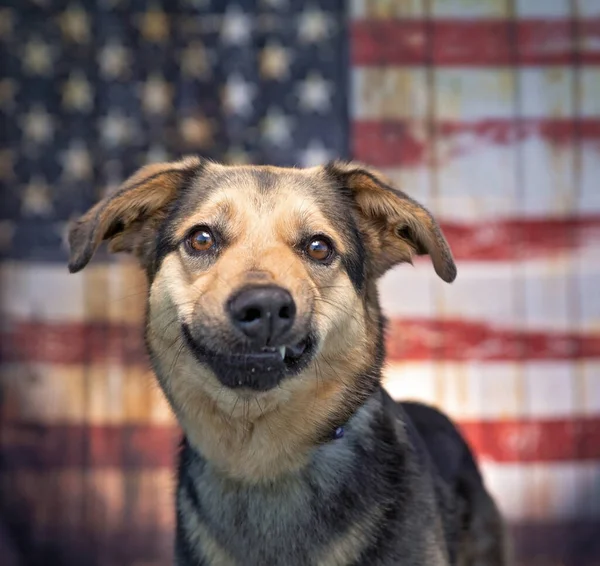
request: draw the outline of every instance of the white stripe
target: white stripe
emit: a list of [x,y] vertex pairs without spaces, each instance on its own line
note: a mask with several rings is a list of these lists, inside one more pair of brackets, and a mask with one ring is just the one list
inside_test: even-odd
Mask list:
[[524,67],[518,69],[520,111],[525,118],[545,118],[562,119],[572,117],[574,109],[574,84],[575,70],[568,66],[555,66],[551,67]]
[[58,364],[29,363],[25,364],[2,364],[3,392],[5,396],[4,417],[8,420],[49,424],[79,424],[84,423],[97,425],[118,424],[174,424],[174,419],[152,372],[145,368],[100,363],[84,367]]
[[[451,286],[437,278],[428,258],[417,259],[414,267],[406,265],[395,268],[382,278],[380,285],[383,310],[388,317],[467,319],[500,327],[548,330],[600,330],[600,294],[596,291],[600,268],[598,248],[589,247],[556,258],[528,260],[521,263],[505,262],[458,262],[459,275]],[[129,263],[89,267],[90,277],[83,274],[71,275],[60,264],[4,263],[0,267],[0,314],[6,322],[13,320],[63,323],[89,321],[138,323],[142,320],[146,296],[143,274]]]
[[515,69],[508,67],[483,68],[461,67],[443,68],[438,66],[435,70],[435,89],[436,119],[456,122],[489,119],[514,119],[515,111]]
[[466,18],[480,19],[481,18],[503,18],[508,16],[508,2],[505,0],[482,0],[465,2],[465,0],[432,0],[432,17]]
[[[600,414],[600,362],[446,362],[425,361],[421,362],[390,363],[386,366],[384,384],[392,397],[398,400],[417,400],[436,406],[456,420],[483,421],[526,418],[569,418],[577,416],[596,416]],[[4,417],[10,420],[51,424],[65,423],[116,424],[173,424],[174,419],[151,371],[144,367],[97,363],[86,366],[41,363],[3,364],[3,391],[6,399]]]
[[122,321],[140,321],[142,316],[146,297],[144,276],[140,269],[131,261],[121,261],[112,264],[90,265],[82,272],[73,275],[69,274],[65,265],[47,263],[3,262],[0,266],[0,313],[1,317],[46,322],[93,321],[97,320]]
[[600,179],[600,154],[597,140],[595,141],[589,141],[581,145],[581,175],[579,191],[576,191],[577,205],[578,211],[590,213],[594,212],[596,213],[600,212],[600,192],[598,184],[598,179]]
[[518,18],[564,18],[571,15],[571,8],[572,0],[545,0],[541,1],[537,0],[517,0],[515,8],[516,14]]
[[594,462],[587,463],[579,462],[532,464],[482,462],[482,470],[487,487],[495,498],[501,510],[508,521],[548,521],[598,519],[600,515],[600,463]]
[[[598,118],[600,114],[600,70],[592,66],[583,66],[578,75],[570,65],[558,65],[550,67],[493,67],[489,68],[459,67],[434,67],[435,92],[435,119],[458,122],[492,119],[514,120],[518,109],[521,119],[564,119],[574,116],[576,79],[580,81],[581,95],[580,117],[585,118]],[[353,119],[417,119],[427,117],[428,88],[426,68],[399,65],[382,67],[355,67],[352,73],[353,88],[352,115]]]
[[422,18],[425,13],[423,4],[423,0],[403,0],[399,2],[395,0],[390,1],[374,0],[350,0],[350,15],[353,20],[368,19],[410,18]]
[[[388,67],[356,67],[351,74],[352,85],[351,94],[351,116],[356,120],[409,120],[413,121],[426,120],[428,113],[428,87],[426,69],[422,67]],[[421,128],[426,132],[426,123]]]
[[565,330],[600,331],[600,294],[597,289],[600,272],[597,249],[591,248],[559,258],[530,260],[520,264],[508,262],[458,262],[458,278],[450,286],[437,278],[427,258],[421,260],[412,267],[407,265],[396,268],[383,277],[380,284],[382,306],[387,316],[405,318],[442,318],[472,320],[503,328],[558,331]]
[[600,16],[600,2],[597,0],[577,0],[577,11],[580,18],[589,17],[596,17]]
[[[600,162],[597,145],[591,141],[581,143],[581,171],[577,173],[576,162],[577,147],[571,143],[557,143],[534,134],[519,143],[500,144],[472,133],[459,133],[438,138],[436,144],[430,144],[430,151],[436,154],[439,161],[437,172],[424,165],[381,168],[381,172],[390,178],[393,184],[427,206],[441,218],[457,221],[472,222],[507,218],[511,216],[537,218],[546,216],[561,217],[577,214],[588,215],[600,213],[600,194],[597,183],[600,173]],[[417,122],[406,123],[408,135],[415,137],[419,143],[427,144],[427,134]]]
[[581,117],[600,118],[600,69],[597,67],[585,66],[580,70],[581,90],[582,99],[581,104]]
[[530,418],[568,418],[578,415],[597,416],[600,411],[600,362],[462,362],[426,361],[422,362],[391,363],[386,366],[384,383],[391,396],[398,400],[416,400],[437,406],[456,420],[488,420]]

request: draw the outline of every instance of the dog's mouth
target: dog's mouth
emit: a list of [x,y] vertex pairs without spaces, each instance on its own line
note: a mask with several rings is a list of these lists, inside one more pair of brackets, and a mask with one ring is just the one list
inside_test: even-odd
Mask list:
[[308,365],[315,351],[316,341],[310,333],[294,344],[276,347],[266,347],[255,350],[244,350],[225,352],[210,348],[200,339],[194,337],[188,326],[183,325],[183,334],[190,349],[198,361],[209,366],[223,385],[232,388],[247,388],[257,391],[266,391],[277,386],[283,378],[297,374]]

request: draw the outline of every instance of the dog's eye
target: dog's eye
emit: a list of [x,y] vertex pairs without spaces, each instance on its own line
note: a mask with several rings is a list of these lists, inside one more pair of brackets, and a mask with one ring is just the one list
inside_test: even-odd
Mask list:
[[187,238],[187,243],[191,250],[198,252],[206,252],[215,246],[215,239],[211,231],[204,226],[193,231]]
[[314,261],[324,262],[330,259],[332,255],[333,249],[331,244],[325,239],[321,237],[317,237],[310,240],[306,248],[306,252]]

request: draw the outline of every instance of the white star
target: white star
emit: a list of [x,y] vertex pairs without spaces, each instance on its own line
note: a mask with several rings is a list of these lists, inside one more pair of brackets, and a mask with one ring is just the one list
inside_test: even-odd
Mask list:
[[251,21],[249,16],[240,10],[238,6],[230,6],[227,10],[223,18],[221,32],[221,37],[224,44],[241,44],[247,42],[251,33]]
[[87,148],[83,142],[78,140],[71,143],[69,148],[62,153],[61,159],[63,163],[63,176],[70,180],[82,180],[90,177],[92,172],[92,162]]
[[289,74],[290,58],[289,51],[280,45],[274,43],[270,43],[264,48],[260,54],[260,67],[261,75],[268,79],[281,79],[285,77]]
[[79,111],[89,111],[92,107],[93,96],[90,84],[82,72],[76,71],[71,73],[68,80],[63,87],[63,105],[70,110]]
[[110,112],[107,116],[101,119],[100,127],[102,139],[110,146],[117,146],[122,145],[130,139],[133,133],[134,127],[132,121],[124,115],[121,111],[116,110]]
[[331,154],[319,140],[312,140],[307,147],[301,154],[301,162],[304,167],[310,167],[323,164],[331,159]]
[[120,44],[113,41],[102,48],[99,55],[98,60],[101,72],[105,77],[113,79],[124,76],[129,69],[131,64],[129,51]]
[[229,77],[224,89],[224,103],[228,111],[234,114],[247,114],[251,111],[252,99],[254,99],[256,87],[251,83],[245,81],[241,76],[236,74]]
[[262,123],[262,133],[264,138],[270,143],[274,145],[281,145],[289,143],[291,139],[291,119],[287,116],[277,109],[270,109]]
[[148,41],[156,43],[161,43],[167,40],[170,32],[169,25],[169,20],[164,12],[159,7],[153,7],[144,12],[142,16],[139,19],[139,28],[144,38]]
[[181,60],[181,68],[183,75],[189,77],[200,78],[208,76],[210,71],[207,54],[203,43],[199,41],[193,42],[182,51]]
[[7,110],[14,108],[15,102],[15,96],[18,89],[18,83],[12,79],[7,79],[0,80],[0,108]]
[[51,71],[53,64],[53,48],[38,38],[33,38],[25,44],[24,50],[23,61],[25,71],[29,74],[38,75],[43,75],[47,74]]
[[13,12],[10,8],[5,8],[0,10],[0,38],[5,40],[9,39],[12,35],[14,24]]
[[13,221],[7,220],[0,220],[0,250],[5,251],[10,248],[15,231],[15,226]]
[[42,177],[37,176],[32,178],[30,182],[25,188],[22,195],[21,200],[22,211],[30,215],[47,216],[51,214],[53,209],[52,202],[50,195],[50,188]]
[[211,122],[203,116],[191,116],[183,118],[179,125],[180,132],[184,140],[190,145],[196,147],[206,147],[212,139],[213,134],[213,130]]
[[142,89],[142,104],[147,112],[155,114],[161,114],[166,112],[171,103],[171,88],[169,84],[165,82],[164,78],[158,75],[152,75],[145,83]]
[[24,136],[35,143],[42,143],[47,141],[53,136],[54,130],[53,118],[48,114],[44,108],[40,106],[36,106],[22,117]]
[[0,150],[0,179],[6,181],[14,179],[15,175],[14,171],[15,153],[14,151],[7,149],[3,150]]
[[303,11],[298,20],[298,35],[301,41],[307,43],[315,43],[326,38],[330,31],[330,23],[328,14],[315,8],[308,8]]
[[319,75],[313,73],[300,83],[298,88],[299,92],[300,105],[303,110],[311,112],[325,112],[331,107],[331,97],[333,89],[331,83],[325,80]]
[[87,41],[90,35],[88,18],[86,12],[79,6],[73,5],[63,12],[59,18],[59,25],[64,36],[70,40],[77,43],[83,43]]

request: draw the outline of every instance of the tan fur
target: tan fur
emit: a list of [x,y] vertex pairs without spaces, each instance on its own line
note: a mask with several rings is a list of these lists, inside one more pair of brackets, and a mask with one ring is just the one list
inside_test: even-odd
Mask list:
[[316,566],[347,566],[355,563],[358,559],[364,549],[369,545],[373,533],[384,516],[384,509],[377,507],[368,511],[360,520],[356,522],[342,535],[332,542],[316,560]]
[[[348,245],[324,215],[317,200],[320,184],[331,183],[331,178],[322,167],[302,169],[244,166],[229,167],[204,162],[202,175],[194,180],[194,190],[201,193],[203,185],[214,189],[176,225],[169,226],[178,238],[183,238],[192,227],[202,224],[226,226],[229,244],[209,267],[179,249],[165,256],[149,290],[148,343],[157,356],[162,384],[191,444],[232,477],[258,483],[302,466],[325,421],[351,403],[356,386],[345,378],[368,370],[376,350],[376,278],[395,263],[411,260],[416,244],[398,237],[397,226],[409,223],[421,244],[433,255],[438,273],[446,268],[438,260],[444,253],[445,240],[438,241],[431,235],[437,227],[427,212],[418,205],[386,191],[355,165],[337,164],[338,170],[347,175],[347,186],[355,192],[358,221],[369,246],[369,257],[375,267],[367,282],[366,300],[361,299],[339,261],[323,271],[300,258],[294,247],[300,231],[327,234],[342,254]],[[302,324],[302,317],[313,311],[313,324],[322,340],[315,361],[302,373],[274,390],[252,395],[222,387],[210,370],[198,363],[183,343],[179,325],[200,320],[206,326],[216,328],[228,325],[225,304],[235,290],[255,281],[282,286],[293,295],[298,314],[296,324]],[[109,238],[112,251],[132,251],[145,265],[166,207],[176,195],[185,174],[202,164],[194,157],[178,163],[147,166],[128,180],[118,192],[101,202],[80,219],[71,232],[72,262],[76,270],[82,268],[102,239]],[[269,189],[260,186],[260,171],[269,172]],[[110,231],[117,221],[125,228],[114,235]],[[348,352],[342,360],[336,354],[342,351]]]
[[[169,282],[180,280],[166,264],[151,289],[150,302],[151,312],[155,313],[151,321],[148,337],[151,343],[158,351],[165,352],[160,361],[166,370],[177,365],[177,374],[164,385],[179,409],[178,414],[191,443],[230,476],[254,483],[272,478],[302,466],[323,420],[346,402],[354,384],[345,382],[343,376],[350,375],[357,370],[366,369],[363,353],[368,345],[357,347],[358,342],[367,342],[364,331],[364,321],[352,313],[352,303],[346,304],[346,309],[335,309],[335,299],[328,297],[334,304],[316,301],[317,317],[324,326],[342,326],[348,331],[344,334],[331,332],[331,339],[324,344],[318,361],[310,366],[302,375],[274,390],[259,394],[253,393],[248,395],[222,387],[208,369],[199,371],[197,362],[187,350],[168,346],[178,341],[176,324],[178,309],[173,305]],[[341,364],[330,355],[340,348],[348,349],[349,354]],[[184,312],[187,299],[181,297]]]
[[[360,164],[339,162],[333,167],[345,177],[346,185],[353,191],[360,214],[362,232],[368,237],[370,244],[376,251],[372,256],[375,260],[373,277],[377,278],[393,266],[402,262],[411,262],[413,255],[426,253],[430,255],[436,272],[444,281],[451,282],[456,277],[456,271],[450,248],[434,219],[425,209],[400,191],[391,192],[392,184],[380,173]],[[409,230],[410,237],[403,237],[402,232],[405,228]]]
[[77,266],[83,261],[87,262],[102,240],[106,239],[110,229],[115,222],[119,222],[124,226],[124,230],[111,239],[110,252],[127,251],[144,260],[144,245],[150,241],[156,227],[162,218],[161,211],[176,195],[182,181],[182,174],[200,165],[200,160],[195,157],[189,157],[178,162],[154,164],[143,167],[131,177],[114,193],[94,206],[72,226],[69,235],[71,250],[70,266]]

